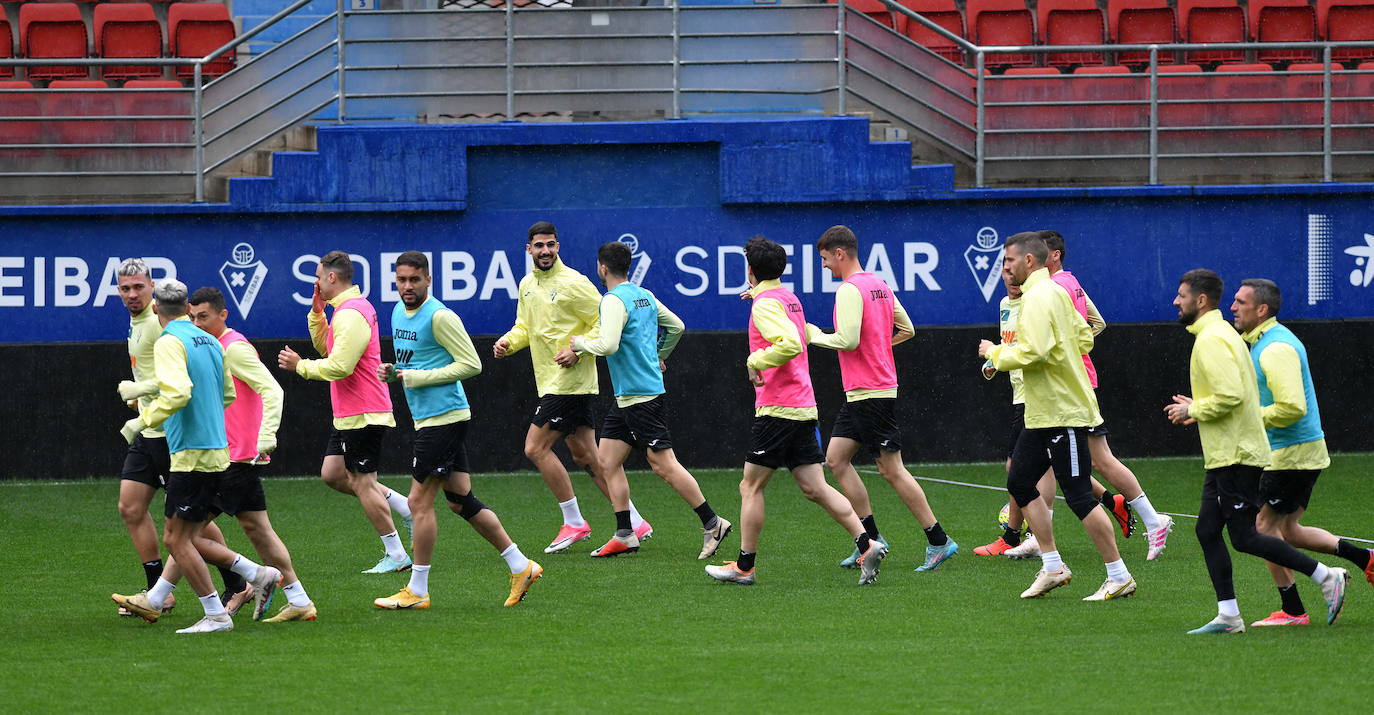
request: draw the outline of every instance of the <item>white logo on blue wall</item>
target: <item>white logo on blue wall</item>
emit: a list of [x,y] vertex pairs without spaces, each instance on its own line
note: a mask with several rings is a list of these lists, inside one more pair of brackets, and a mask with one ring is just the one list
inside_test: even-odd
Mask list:
[[630,249],[634,262],[630,271],[629,280],[636,285],[640,285],[652,262],[651,258],[645,253],[640,250],[639,241],[635,235],[628,233],[624,233],[616,241],[623,243]]
[[1366,233],[1364,239],[1367,245],[1362,246],[1357,245],[1346,248],[1344,252],[1355,257],[1355,268],[1350,275],[1350,281],[1353,286],[1360,287],[1369,287],[1374,280],[1374,235]]
[[977,232],[975,245],[970,245],[964,253],[965,260],[986,302],[989,302],[1000,280],[1004,246],[1000,242],[996,230],[991,227],[983,227]]
[[260,290],[268,270],[262,262],[254,260],[255,254],[253,247],[246,243],[239,243],[232,248],[231,260],[222,264],[219,272],[227,290],[242,317],[247,317]]

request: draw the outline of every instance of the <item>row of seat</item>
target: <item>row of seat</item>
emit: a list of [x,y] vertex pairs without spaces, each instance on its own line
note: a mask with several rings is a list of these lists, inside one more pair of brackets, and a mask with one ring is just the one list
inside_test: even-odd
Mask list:
[[[1106,16],[1095,0],[1038,0],[1033,11],[1024,0],[968,0],[962,14],[953,0],[898,0],[900,4],[974,44],[986,46],[1071,45],[1266,42],[1374,41],[1374,0],[1291,0],[1249,0],[1245,8],[1235,0],[1177,0],[1177,10],[1166,0],[1107,0]],[[963,52],[953,42],[877,0],[846,0],[847,4],[952,61],[963,62]],[[1047,66],[1102,64],[1106,59],[1101,52],[1066,52],[1046,54]],[[1243,50],[1188,50],[1183,61],[1194,63],[1243,62]],[[1297,49],[1264,49],[1257,51],[1257,62],[1312,61],[1319,59],[1314,51]],[[999,68],[1036,65],[1036,54],[1025,53],[987,54],[985,64]],[[1374,59],[1374,48],[1332,48],[1333,62],[1353,62]],[[1123,49],[1115,54],[1119,64],[1141,64],[1149,62],[1149,52]],[[1173,53],[1159,53],[1160,64],[1175,63]]]
[[[14,33],[7,18],[0,12],[0,58],[155,58],[168,57],[191,58],[203,57],[233,39],[237,33],[226,6],[216,2],[197,3],[173,2],[167,8],[166,47],[163,43],[163,28],[150,4],[143,2],[108,2],[95,5],[93,15],[93,43],[88,42],[87,26],[75,2],[28,2],[19,7],[18,50],[15,54]],[[99,66],[100,76],[112,80],[162,77],[163,69],[159,65],[132,64]],[[89,68],[77,65],[27,66],[26,77],[32,81],[88,77]],[[204,66],[203,77],[221,76],[235,67],[236,51],[232,49]],[[195,73],[192,65],[176,66],[174,76],[191,77]],[[0,66],[0,78],[16,77],[14,66]]]
[[[190,115],[191,103],[186,93],[149,92],[139,90],[184,88],[176,80],[130,80],[123,90],[93,91],[108,88],[102,80],[55,80],[49,84],[48,90],[89,90],[81,92],[17,91],[33,88],[31,83],[23,80],[0,80],[0,90],[5,91],[0,106],[0,117],[12,117],[0,122],[0,145],[64,144],[68,145],[147,143],[183,143],[191,141],[192,119],[176,120],[169,117]],[[109,117],[128,117],[120,121],[108,121]]]
[[[1270,126],[1321,125],[1324,109],[1324,84],[1322,63],[1294,63],[1285,71],[1276,71],[1267,63],[1222,64],[1216,72],[1203,73],[1201,65],[1180,64],[1161,67],[1157,85],[1158,119],[1161,126]],[[1070,74],[1060,74],[1058,68],[1013,68],[985,83],[988,129],[1147,127],[1150,83],[1124,66],[1079,67]],[[1374,62],[1360,64],[1360,71],[1332,75],[1332,123],[1337,124],[1374,123]]]

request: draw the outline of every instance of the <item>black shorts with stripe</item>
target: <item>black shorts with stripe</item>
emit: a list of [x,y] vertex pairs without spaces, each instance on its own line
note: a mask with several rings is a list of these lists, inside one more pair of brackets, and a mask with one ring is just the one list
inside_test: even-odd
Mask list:
[[751,426],[751,444],[745,462],[773,469],[785,466],[789,469],[811,464],[822,464],[825,459],[820,447],[820,435],[816,420],[794,420],[773,416],[756,416]]

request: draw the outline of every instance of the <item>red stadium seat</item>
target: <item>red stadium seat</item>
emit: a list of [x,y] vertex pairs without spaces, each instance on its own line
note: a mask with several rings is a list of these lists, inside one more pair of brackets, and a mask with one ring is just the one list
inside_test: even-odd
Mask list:
[[[20,6],[20,54],[30,58],[83,58],[88,56],[86,27],[78,7],[72,2],[42,3],[29,2]],[[82,77],[88,76],[88,68],[83,66],[31,66],[27,68],[27,78],[37,80]]]
[[[1207,126],[1210,109],[1206,104],[1199,103],[1183,104],[1167,104],[1168,100],[1206,100],[1212,98],[1207,76],[1201,76],[1202,68],[1195,64],[1184,64],[1160,67],[1158,82],[1160,104],[1158,108],[1159,126],[1164,127],[1184,127]],[[1196,76],[1177,76],[1189,73]]]
[[[1317,0],[1317,19],[1320,39],[1333,42],[1368,41],[1374,40],[1374,0]],[[1374,48],[1350,48],[1332,49],[1332,60],[1340,62],[1354,62],[1374,59]]]
[[[14,57],[14,41],[12,28],[3,12],[0,12],[0,54],[0,58],[8,59]],[[14,78],[14,66],[0,66],[0,79]]]
[[39,143],[41,128],[40,118],[42,114],[36,93],[20,92],[13,90],[32,90],[32,82],[21,80],[0,80],[0,101],[0,117],[19,117],[34,118],[30,121],[0,121],[0,144],[10,145],[15,144],[21,145]]
[[57,80],[49,84],[49,90],[88,90],[78,92],[59,91],[50,93],[48,115],[56,140],[63,144],[106,144],[119,142],[123,133],[123,124],[107,119],[118,114],[112,92],[93,92],[89,90],[108,90],[108,84],[101,80]]
[[[1041,44],[1060,45],[1088,45],[1105,43],[1105,22],[1103,14],[1094,0],[1039,0],[1037,8]],[[1052,53],[1047,56],[1047,64],[1054,66],[1089,64],[1101,64],[1103,60],[1102,52],[1075,52],[1071,53]]]
[[[1076,106],[1073,113],[1076,125],[1085,128],[1148,127],[1149,107],[1142,101],[1148,99],[1149,90],[1148,77],[1138,73],[1132,74],[1129,67],[1122,65],[1110,66],[1083,66],[1074,70],[1074,97],[1076,101],[1095,104],[1084,104]],[[1137,104],[1126,102],[1142,102]]]
[[[173,80],[131,80],[124,85],[124,114],[132,118],[128,121],[133,125],[133,140],[137,143],[186,143],[192,139],[193,119],[172,119],[176,116],[187,116],[192,113],[190,92],[152,91],[138,91],[143,90],[186,90],[180,82]],[[145,116],[157,119],[138,119]]]
[[[1023,0],[968,0],[966,8],[971,42],[980,45],[1028,46],[1034,44],[1035,32],[1034,19]],[[1035,64],[1035,54],[990,54],[985,56],[985,66],[990,67],[1005,67],[1030,66]]]
[[998,129],[1067,128],[1069,114],[1063,106],[1051,106],[1051,103],[1061,103],[1072,100],[1072,79],[1061,74],[1057,67],[1016,67],[1007,69],[1002,76],[990,76],[985,79],[984,87],[988,103],[1008,102],[1027,103],[1021,106],[987,107],[985,116],[989,128]]
[[[1248,41],[1248,34],[1245,13],[1235,0],[1179,0],[1178,7],[1182,39],[1186,43],[1231,43]],[[1220,62],[1238,63],[1244,61],[1244,52],[1240,50],[1199,50],[1186,52],[1187,61],[1193,63]]]
[[[236,36],[236,30],[225,6],[217,3],[193,3],[175,2],[168,7],[168,43],[169,55],[173,57],[203,57],[229,42]],[[236,63],[236,50],[232,48],[203,67],[203,76],[208,78],[222,75],[232,70]],[[177,76],[191,78],[194,74],[194,68],[190,65],[177,67]]]
[[[1276,75],[1269,64],[1255,63],[1251,64],[1221,64],[1216,70],[1217,93],[1220,97],[1231,100],[1242,99],[1264,100],[1283,98],[1284,79]],[[1230,124],[1244,126],[1277,127],[1283,124],[1283,103],[1256,101],[1226,104],[1223,110]]]
[[[1249,0],[1250,29],[1252,37],[1258,42],[1311,42],[1316,40],[1316,12],[1307,0]],[[1316,59],[1315,51],[1296,49],[1262,49],[1257,52],[1257,61],[1265,63],[1284,61],[1312,61]]]
[[[1108,0],[1108,41],[1118,44],[1169,44],[1177,41],[1175,12],[1166,0]],[[1121,64],[1149,64],[1149,52],[1124,50],[1117,53],[1117,61]],[[1175,59],[1172,52],[1159,52],[1157,61],[1160,65],[1173,64]]]
[[[901,0],[901,5],[921,15],[957,36],[967,39],[963,16],[957,8],[953,0]],[[939,55],[957,63],[963,63],[963,50],[956,44],[919,23],[900,15],[897,23],[906,36]]]
[[[162,31],[151,5],[144,3],[115,3],[105,2],[96,6],[94,12],[94,30],[95,56],[104,58],[123,57],[159,57],[163,56]],[[162,67],[154,65],[101,66],[102,76],[108,79],[155,78],[162,76]]]

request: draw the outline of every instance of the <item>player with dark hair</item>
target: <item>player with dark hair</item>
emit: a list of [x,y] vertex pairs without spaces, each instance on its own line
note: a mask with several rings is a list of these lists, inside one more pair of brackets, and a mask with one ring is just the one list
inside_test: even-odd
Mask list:
[[[843,282],[836,292],[834,315],[835,333],[826,333],[810,323],[806,327],[809,344],[836,350],[847,400],[834,421],[825,461],[863,524],[868,537],[886,544],[876,525],[868,492],[851,461],[865,443],[877,450],[876,463],[881,474],[920,523],[928,540],[925,559],[916,571],[932,571],[958,551],[957,543],[948,538],[932,511],[925,494],[903,463],[900,432],[895,415],[898,384],[892,347],[913,336],[913,325],[892,289],[882,279],[862,269],[858,256],[856,237],[848,227],[837,225],[827,230],[816,243],[824,266]],[[856,549],[840,566],[855,567],[862,552]]]
[[706,573],[718,581],[751,585],[755,583],[755,561],[765,516],[764,490],[776,469],[786,466],[807,498],[823,507],[851,536],[860,552],[861,586],[874,582],[887,547],[867,534],[846,498],[825,481],[817,422],[818,414],[809,371],[805,317],[797,296],[782,286],[780,278],[786,267],[786,252],[780,245],[759,235],[746,242],[745,252],[750,290],[740,297],[752,300],[749,323],[750,354],[746,362],[748,376],[756,391],[755,414],[751,431],[751,443],[741,479],[741,544],[738,560],[705,567]]
[[1216,634],[1245,632],[1233,585],[1231,559],[1221,532],[1224,525],[1236,550],[1308,575],[1321,586],[1328,608],[1328,624],[1333,623],[1342,610],[1349,576],[1344,568],[1328,568],[1282,540],[1256,531],[1256,517],[1259,511],[1259,487],[1262,471],[1271,463],[1270,447],[1265,430],[1255,370],[1248,348],[1233,326],[1222,318],[1218,308],[1224,285],[1218,274],[1206,269],[1193,269],[1182,275],[1173,305],[1178,309],[1178,320],[1196,337],[1190,359],[1191,397],[1179,394],[1163,410],[1173,424],[1197,424],[1206,470],[1196,531],[1218,602],[1218,616],[1189,634]]
[[591,554],[595,557],[607,557],[638,550],[640,543],[632,525],[629,508],[629,488],[623,465],[633,447],[643,447],[651,469],[674,489],[698,515],[703,529],[703,545],[698,559],[711,558],[732,528],[731,522],[716,515],[692,474],[677,461],[664,417],[664,365],[684,330],[683,322],[651,293],[627,279],[633,254],[623,242],[607,242],[598,249],[598,275],[607,289],[599,304],[600,335],[596,337],[572,335],[568,347],[554,357],[560,366],[573,368],[584,354],[605,357],[617,400],[603,422],[597,458],[617,520],[617,529],[609,541]]
[[[164,569],[157,531],[149,510],[157,490],[164,487],[170,470],[170,459],[165,432],[159,427],[147,427],[141,429],[129,445],[121,473],[118,508],[144,569],[147,589],[153,588]],[[163,332],[153,301],[154,285],[148,265],[141,258],[129,258],[122,261],[116,270],[116,281],[121,298],[130,315],[128,350],[133,379],[120,382],[117,389],[120,398],[136,411],[146,410],[158,393],[154,345]],[[229,608],[235,612],[252,595],[245,580],[227,569],[220,569],[225,588],[224,593]],[[223,535],[212,521],[205,528],[205,536],[223,543]],[[175,597],[169,593],[162,608],[169,610],[176,605]],[[135,615],[121,606],[118,613],[123,616]],[[134,417],[125,424],[132,424],[141,418]]]
[[[528,347],[540,400],[523,443],[526,456],[531,460],[558,501],[564,522],[544,553],[558,553],[591,536],[591,528],[582,515],[568,472],[553,448],[560,438],[564,439],[575,463],[588,470],[598,488],[611,500],[611,495],[599,465],[592,408],[599,390],[595,356],[583,354],[570,367],[560,366],[554,359],[567,348],[572,335],[594,335],[599,329],[600,294],[586,277],[560,262],[557,229],[547,221],[536,222],[527,231],[527,251],[532,258],[533,270],[520,281],[515,325],[493,344],[493,357],[500,359]],[[649,538],[654,532],[630,501],[629,506],[633,528],[639,541]]]
[[[127,596],[112,594],[113,601],[150,622],[157,622],[181,570],[201,601],[205,617],[188,628],[177,630],[178,634],[230,631],[234,625],[212,583],[204,558],[222,546],[203,537],[223,473],[229,464],[224,409],[233,402],[235,394],[219,342],[189,321],[186,285],[169,279],[156,287],[157,313],[163,332],[154,345],[158,396],[120,431],[130,444],[143,428],[164,426],[169,450],[170,471],[167,479],[164,534],[170,557],[166,571],[148,592]],[[265,610],[283,575],[271,566],[259,566],[224,548],[221,556],[232,555],[232,570],[253,584],[260,602],[258,612]]]
[[[312,341],[322,359],[303,359],[287,345],[278,355],[278,365],[307,379],[329,381],[333,421],[321,468],[321,479],[332,489],[356,497],[383,544],[385,552],[377,564],[362,573],[387,573],[407,570],[412,566],[390,514],[394,508],[409,523],[411,516],[406,500],[377,482],[382,440],[387,430],[395,426],[389,390],[375,378],[380,361],[380,337],[376,310],[353,282],[353,266],[348,253],[333,250],[321,258],[316,270],[315,290],[307,322]],[[326,303],[334,309],[332,321],[325,318]]]
[[402,383],[415,426],[412,475],[416,483],[410,491],[409,505],[414,518],[414,563],[407,586],[390,597],[376,599],[373,604],[384,609],[427,609],[430,605],[428,578],[437,535],[435,500],[441,489],[452,511],[465,519],[504,559],[510,571],[510,591],[505,606],[517,605],[544,570],[539,564],[525,557],[507,534],[496,514],[473,494],[465,444],[471,411],[462,380],[479,375],[482,363],[460,318],[429,293],[432,282],[428,259],[423,253],[413,250],[402,253],[395,261],[395,279],[401,302],[396,305],[391,320],[397,362],[380,364],[377,371],[378,380]]
[[[1107,441],[1108,430],[1104,424],[1088,428],[1089,442],[1094,470],[1122,493],[1114,494],[1093,479],[1094,494],[1119,523],[1124,537],[1134,534],[1134,512],[1140,515],[1147,528],[1147,560],[1154,560],[1163,552],[1174,523],[1171,517],[1157,513],[1133,472],[1114,456]],[[1106,327],[1106,323],[1075,276],[1062,266],[1067,254],[1065,239],[1057,232],[1050,229],[1037,232],[1046,243],[1049,253],[1046,265],[1052,279],[1069,293],[1076,311],[1086,319],[1095,337]],[[1095,390],[1098,386],[1097,372],[1090,356],[1085,354],[1083,359],[1090,383]]]
[[[230,463],[223,475],[211,511],[212,518],[222,513],[235,517],[262,560],[282,572],[282,591],[289,603],[270,622],[316,620],[317,611],[295,572],[289,552],[269,521],[261,475],[277,444],[276,436],[283,408],[283,390],[262,362],[253,346],[243,335],[226,324],[228,313],[224,296],[218,289],[208,286],[197,289],[189,298],[189,317],[196,326],[218,339],[224,351],[224,363],[233,383],[235,399],[224,411]],[[255,620],[261,619],[267,606],[266,599],[259,599],[253,615]],[[238,610],[228,606],[231,616]]]
[[1128,597],[1137,588],[1117,549],[1110,519],[1098,508],[1090,487],[1091,461],[1086,428],[1102,422],[1081,356],[1093,347],[1092,330],[1077,313],[1068,294],[1052,281],[1044,265],[1049,252],[1043,239],[1034,232],[1021,232],[1006,239],[1003,268],[1023,291],[1015,343],[995,345],[986,339],[980,342],[978,353],[1000,371],[1021,369],[1025,390],[1025,426],[1016,440],[1006,485],[1040,543],[1042,567],[1032,585],[1020,597],[1033,599],[1071,582],[1072,575],[1056,548],[1049,511],[1036,485],[1050,466],[1068,505],[1081,522],[1105,562],[1107,576],[1100,589],[1083,600],[1102,601]]
[[[1374,550],[1357,547],[1323,529],[1300,524],[1320,472],[1330,464],[1305,346],[1289,328],[1277,321],[1282,297],[1278,285],[1268,279],[1245,279],[1236,293],[1231,307],[1235,327],[1248,344],[1256,375],[1262,415],[1270,449],[1270,464],[1260,477],[1257,529],[1262,534],[1279,537],[1296,547],[1349,559],[1374,584]],[[1268,567],[1280,594],[1281,608],[1251,626],[1309,625],[1310,619],[1298,593],[1292,570],[1269,562]]]

